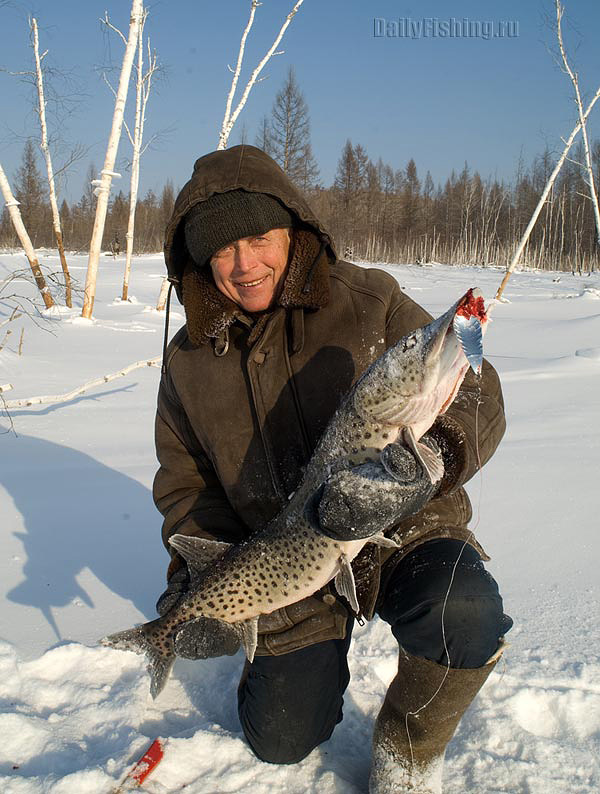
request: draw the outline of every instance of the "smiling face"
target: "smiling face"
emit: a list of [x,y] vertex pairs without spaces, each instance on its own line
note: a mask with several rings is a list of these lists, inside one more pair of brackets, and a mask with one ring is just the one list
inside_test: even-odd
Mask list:
[[210,264],[216,286],[221,292],[248,312],[260,312],[272,306],[282,288],[284,277],[287,271],[290,245],[290,236],[289,229],[271,229],[262,235],[243,238],[226,245],[212,256]]

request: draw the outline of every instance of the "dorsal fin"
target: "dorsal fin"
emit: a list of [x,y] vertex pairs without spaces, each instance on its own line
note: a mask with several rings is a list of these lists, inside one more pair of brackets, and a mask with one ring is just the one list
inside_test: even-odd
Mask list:
[[208,567],[223,557],[226,552],[230,549],[232,544],[179,534],[175,534],[169,540],[169,544],[180,553],[187,563],[190,573],[190,577],[192,581],[198,578],[201,573]]

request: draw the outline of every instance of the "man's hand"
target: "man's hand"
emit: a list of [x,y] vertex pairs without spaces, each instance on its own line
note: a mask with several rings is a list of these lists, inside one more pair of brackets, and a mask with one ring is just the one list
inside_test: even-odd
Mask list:
[[[321,491],[307,508],[308,518],[327,536],[343,541],[362,539],[387,530],[405,518],[420,511],[436,492],[437,487],[409,448],[396,442],[385,447],[378,463],[371,462],[334,473],[325,483]],[[440,449],[434,440],[426,436],[420,440],[438,455]]]
[[211,658],[226,655],[235,655],[239,649],[241,642],[240,633],[234,625],[217,619],[206,617],[200,617],[184,623],[174,637],[174,648],[177,656],[191,660]]
[[187,566],[184,564],[172,574],[168,581],[167,588],[160,596],[156,604],[156,610],[161,617],[171,610],[188,590],[190,578]]
[[[232,655],[236,653],[240,645],[239,633],[235,628],[222,621],[206,617],[201,617],[184,623],[175,636],[174,641],[175,653],[182,658],[193,659],[202,659],[225,655]],[[156,605],[157,612],[162,617],[175,607],[188,590],[190,580],[188,568],[185,564],[173,573],[168,582],[167,588],[159,598]]]
[[259,617],[258,628],[258,644],[255,655],[281,655],[328,639],[341,639],[345,637],[348,612],[338,599],[330,592],[325,593],[319,592],[296,603]]
[[[345,636],[348,611],[332,593],[318,593],[289,606],[259,617],[257,655],[281,655],[329,639],[339,639]],[[189,659],[203,659],[223,655],[234,655],[240,647],[240,638],[237,629],[219,620],[203,617],[184,623],[174,638],[175,651],[178,656]],[[157,611],[162,617],[173,608],[189,589],[189,575],[187,566],[183,565],[170,578],[166,589],[157,602]]]

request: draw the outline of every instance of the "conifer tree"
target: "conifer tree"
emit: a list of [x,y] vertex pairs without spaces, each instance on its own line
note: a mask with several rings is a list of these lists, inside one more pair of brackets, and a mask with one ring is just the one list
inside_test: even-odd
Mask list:
[[30,138],[24,145],[21,164],[16,172],[14,182],[14,194],[20,205],[21,218],[31,236],[33,245],[36,246],[43,242],[44,234],[45,194],[45,183],[38,166],[35,146]]
[[282,89],[278,92],[273,106],[268,138],[264,141],[271,149],[270,153],[289,177],[302,189],[306,191],[318,182],[319,170],[312,152],[310,136],[310,122],[307,104],[297,82],[293,67],[290,67]]

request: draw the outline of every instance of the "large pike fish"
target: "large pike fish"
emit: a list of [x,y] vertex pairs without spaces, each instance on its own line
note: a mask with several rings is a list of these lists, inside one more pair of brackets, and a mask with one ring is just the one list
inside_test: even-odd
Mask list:
[[[108,636],[100,642],[108,646],[147,654],[153,698],[163,689],[175,659],[174,638],[185,622],[203,618],[208,623],[206,657],[231,653],[241,642],[251,662],[257,645],[257,618],[311,595],[333,580],[337,591],[358,611],[354,579],[350,563],[369,541],[386,546],[398,545],[383,534],[398,514],[399,502],[408,516],[415,496],[414,473],[402,476],[394,462],[400,443],[411,450],[434,484],[444,475],[441,457],[419,440],[452,402],[470,365],[478,375],[482,365],[482,338],[488,320],[480,292],[471,289],[442,316],[399,340],[369,367],[351,389],[329,423],[305,470],[301,483],[279,515],[263,529],[236,546],[175,534],[169,542],[186,560],[190,573],[190,588],[183,598],[162,617],[140,626]],[[320,531],[327,525],[332,500],[326,497],[333,483],[337,494],[345,489],[348,499],[365,491],[365,483],[375,483],[375,490],[384,496],[374,504],[372,526],[363,522],[353,537],[351,527],[344,527],[351,540],[336,540]],[[373,488],[367,487],[368,499],[372,500]]]

